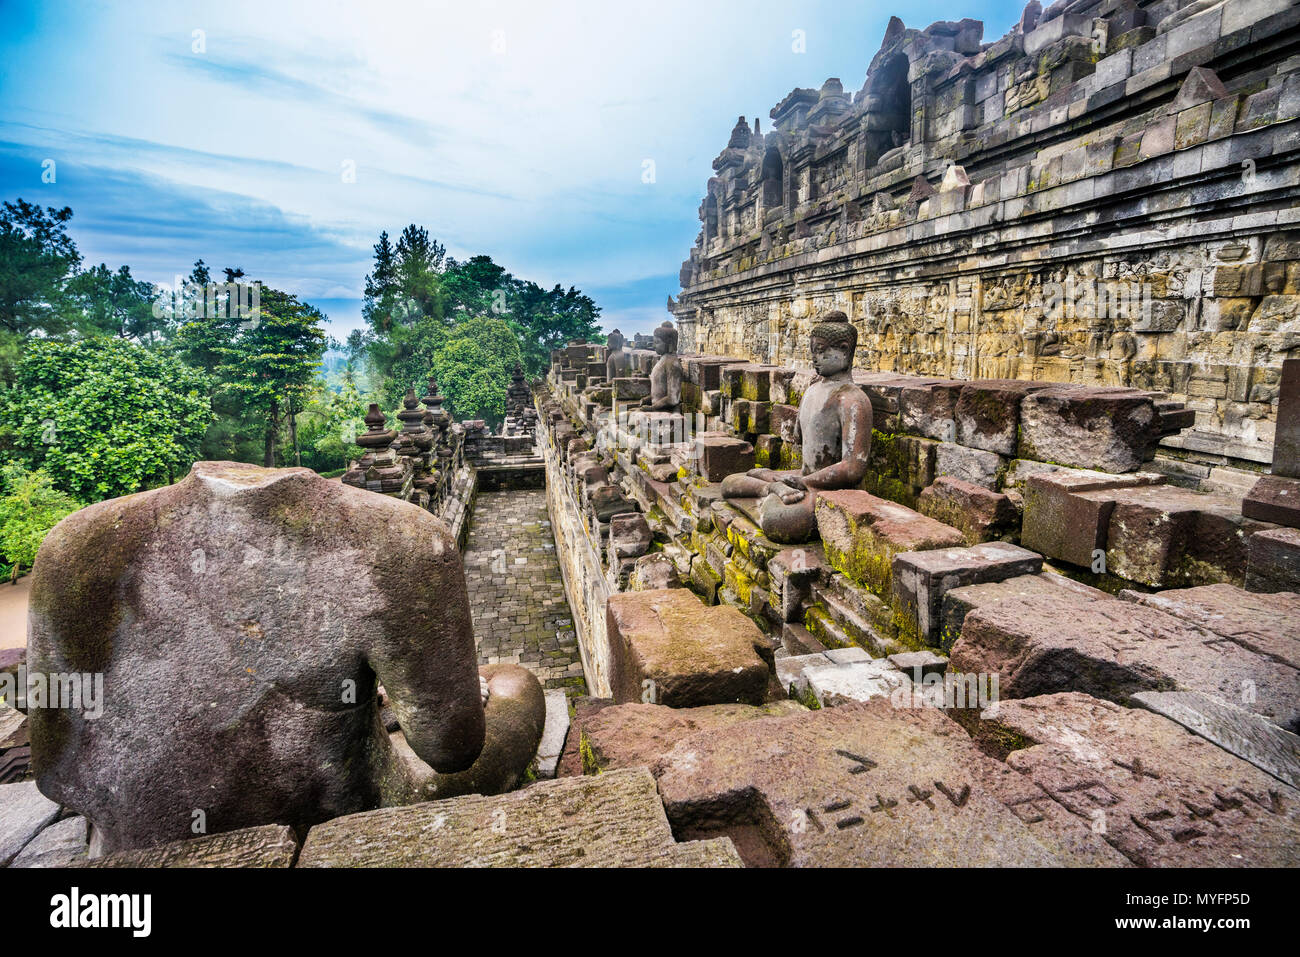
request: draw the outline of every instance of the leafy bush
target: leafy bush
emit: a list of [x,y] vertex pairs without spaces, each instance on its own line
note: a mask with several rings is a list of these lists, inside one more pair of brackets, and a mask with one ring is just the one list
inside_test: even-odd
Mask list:
[[15,385],[6,395],[2,416],[14,459],[30,470],[42,469],[57,488],[87,502],[123,495],[175,481],[183,476],[196,458],[212,415],[209,378],[170,355],[117,339],[96,338],[70,342],[30,341],[17,368]]
[[63,518],[82,507],[80,503],[65,493],[55,488],[49,476],[42,471],[28,472],[20,466],[11,464],[4,467],[2,477],[3,495],[0,499],[0,552],[6,565],[31,568],[41,543],[49,530]]

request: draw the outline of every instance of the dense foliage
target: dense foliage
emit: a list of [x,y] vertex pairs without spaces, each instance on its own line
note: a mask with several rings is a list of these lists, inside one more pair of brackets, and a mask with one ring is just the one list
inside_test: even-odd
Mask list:
[[170,355],[119,339],[92,338],[67,342],[41,340],[30,343],[17,367],[15,387],[7,393],[4,418],[7,440],[11,445],[10,459],[32,470],[43,469],[57,488],[87,503],[168,483],[184,475],[195,458],[211,418],[208,377]]
[[0,470],[0,553],[8,575],[33,564],[37,551],[47,532],[62,519],[83,506],[69,495],[55,488],[48,475],[41,471],[28,472],[19,465],[11,464]]
[[445,248],[420,227],[409,225],[394,245],[385,231],[374,246],[374,265],[366,280],[363,313],[368,329],[354,344],[364,347],[372,380],[385,407],[395,407],[407,388],[419,384],[432,369],[453,413],[460,419],[483,418],[496,427],[504,416],[506,391],[515,361],[521,361],[530,376],[540,375],[549,363],[549,352],[572,338],[598,338],[599,306],[576,289],[557,286],[548,291],[532,282],[518,279],[483,254],[461,262],[446,256]]
[[169,290],[134,278],[129,266],[83,265],[68,228],[73,211],[16,201],[0,204],[0,573],[30,565],[44,533],[66,514],[88,503],[177,481],[198,458],[252,461],[268,466],[297,464],[335,473],[362,453],[355,443],[369,401],[393,414],[409,386],[422,395],[428,375],[436,376],[448,409],[459,419],[483,418],[496,427],[504,417],[506,389],[517,361],[535,376],[546,367],[551,349],[574,337],[597,338],[599,307],[574,288],[546,290],[480,255],[458,263],[422,226],[408,225],[393,243],[385,232],[374,247],[374,267],[365,279],[364,330],[354,330],[342,344],[326,339],[324,313],[291,294],[253,281],[238,267],[225,268],[221,280],[199,259],[181,289]]

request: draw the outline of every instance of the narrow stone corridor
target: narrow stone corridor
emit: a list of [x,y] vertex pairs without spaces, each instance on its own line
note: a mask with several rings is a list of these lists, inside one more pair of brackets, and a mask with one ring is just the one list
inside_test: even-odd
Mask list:
[[577,635],[565,595],[547,508],[544,489],[481,493],[476,500],[464,557],[465,570],[480,665],[501,662],[522,664],[535,673],[545,688],[565,688],[577,693],[585,693]]

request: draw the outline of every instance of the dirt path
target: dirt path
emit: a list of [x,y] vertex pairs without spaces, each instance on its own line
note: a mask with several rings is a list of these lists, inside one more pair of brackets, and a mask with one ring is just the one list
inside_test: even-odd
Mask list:
[[22,578],[15,584],[0,581],[0,648],[25,647],[27,638],[27,611],[32,577],[28,575]]

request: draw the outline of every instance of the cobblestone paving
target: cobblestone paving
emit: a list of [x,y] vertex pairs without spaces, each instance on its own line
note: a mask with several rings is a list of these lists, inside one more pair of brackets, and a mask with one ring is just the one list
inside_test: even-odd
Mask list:
[[464,557],[464,563],[480,664],[504,662],[520,663],[532,670],[547,688],[566,688],[570,694],[586,693],[576,633],[564,590],[543,489],[482,493],[477,496]]

